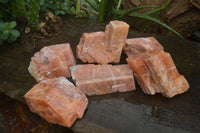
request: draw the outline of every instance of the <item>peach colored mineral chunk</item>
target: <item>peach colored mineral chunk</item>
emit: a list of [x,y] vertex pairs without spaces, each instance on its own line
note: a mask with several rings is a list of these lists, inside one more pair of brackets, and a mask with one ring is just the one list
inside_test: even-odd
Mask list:
[[96,61],[89,55],[88,50],[95,45],[98,45],[104,42],[105,38],[105,33],[103,32],[94,32],[92,33],[85,33],[83,34],[81,40],[80,38],[80,42],[77,49],[77,55],[84,63],[88,62],[91,63]]
[[129,27],[130,26],[126,23],[121,21],[114,20],[116,21],[111,21],[106,27],[105,31],[106,47],[107,49],[111,54],[114,58],[113,61],[114,62],[116,63],[120,61],[121,54],[122,50],[125,45],[125,42],[127,38]]
[[135,85],[132,71],[128,65],[100,65],[88,64],[86,65],[77,65],[70,68],[71,70],[72,77],[75,82],[77,87],[83,92],[87,95],[99,95],[117,92],[123,92],[135,90]]
[[[109,52],[105,50],[105,47],[103,43],[99,43],[98,45],[93,45],[93,47],[91,47],[88,51],[89,55],[90,55],[94,58],[94,62],[96,63],[103,64],[109,64],[107,63],[112,62],[113,58],[113,57]],[[88,60],[89,63],[93,63],[91,62]]]
[[106,27],[105,32],[98,32],[88,33],[84,33],[78,45],[77,44],[76,53],[77,57],[83,61],[85,63],[87,62],[92,63],[107,64],[112,62],[116,63],[120,61],[121,53],[123,47],[124,47],[126,39],[128,32],[129,26],[127,23],[120,21],[111,21]]
[[83,115],[88,103],[88,101],[85,95],[70,82],[65,78],[64,77],[61,77],[57,78],[44,80],[35,85],[30,91],[26,93],[25,98],[28,105],[31,111],[36,113],[38,114],[45,119],[50,123],[58,124],[63,126],[70,127],[71,127],[74,122],[77,118],[82,118]]
[[28,69],[31,74],[38,82],[44,79],[59,77],[69,77],[71,76],[69,67],[75,65],[75,59],[73,54],[69,43],[65,43],[67,44],[59,44],[55,45],[47,46],[43,48],[32,57],[31,60],[30,65]]
[[161,50],[157,50],[159,51],[145,52],[141,53],[132,55],[127,58],[127,61],[130,66],[133,70],[135,76],[140,86],[145,93],[154,95],[156,93],[161,93],[165,96],[170,98],[171,97],[175,96],[175,95],[183,93],[187,91],[189,87],[189,85],[187,81],[183,76],[179,74],[173,61],[169,53],[167,53]]
[[126,44],[124,48],[123,48],[125,52],[128,56],[130,55],[139,53],[144,52],[148,52],[156,50],[163,50],[163,46],[153,37],[146,37],[144,38],[136,38],[128,39],[126,40]]

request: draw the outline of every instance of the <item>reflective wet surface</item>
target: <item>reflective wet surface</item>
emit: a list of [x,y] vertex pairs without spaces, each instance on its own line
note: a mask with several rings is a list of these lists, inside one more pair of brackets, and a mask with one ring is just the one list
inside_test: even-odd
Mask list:
[[[71,132],[71,130],[75,132],[120,132],[124,133],[141,132],[179,132],[183,133],[188,132],[200,132],[200,44],[195,42],[188,41],[184,41],[178,38],[163,36],[138,33],[130,29],[128,38],[136,37],[153,36],[159,40],[164,47],[166,51],[170,53],[180,73],[184,75],[189,82],[190,88],[185,94],[178,95],[171,99],[165,98],[158,94],[151,96],[144,94],[138,86],[136,91],[123,93],[118,93],[106,95],[89,97],[89,104],[83,119],[77,121],[70,130],[69,129],[56,125],[49,124],[36,114],[30,112],[26,104],[23,95],[37,83],[30,75],[27,70],[30,61],[30,57],[36,52],[46,45],[50,45],[68,42],[72,45],[73,52],[83,32],[88,32],[103,31],[106,24],[83,18],[77,18],[68,16],[64,18],[62,30],[56,35],[48,40],[48,44],[39,44],[34,47],[20,43],[20,41],[16,44],[0,46],[0,117],[0,132],[11,132],[15,133],[32,132]],[[126,56],[122,55],[121,64],[126,63],[125,60]],[[77,64],[81,63],[81,61],[77,59]]]

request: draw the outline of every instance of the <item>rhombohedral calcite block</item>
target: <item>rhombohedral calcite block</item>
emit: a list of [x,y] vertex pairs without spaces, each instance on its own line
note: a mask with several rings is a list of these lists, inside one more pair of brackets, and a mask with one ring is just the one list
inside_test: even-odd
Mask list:
[[124,48],[123,48],[125,53],[129,56],[130,55],[131,55],[143,52],[150,52],[156,50],[163,50],[163,46],[153,37],[146,37],[144,38],[134,38],[128,39],[126,40],[126,44]]
[[135,90],[135,84],[132,71],[128,65],[100,65],[89,64],[85,65],[77,65],[70,68],[71,70],[72,77],[75,82],[78,89],[79,89],[87,95],[99,95],[111,93],[120,92],[132,91]]
[[157,51],[138,53],[140,54],[135,54],[127,58],[127,61],[131,68],[133,69],[134,75],[143,91],[147,94],[151,94],[153,95],[156,93],[161,93],[165,96],[170,98],[171,97],[175,96],[175,95],[183,93],[187,91],[189,87],[189,85],[187,81],[184,77],[185,76],[179,75],[179,74],[173,61],[169,53],[167,53],[161,50],[157,50]]
[[74,122],[77,118],[82,118],[83,115],[88,103],[88,101],[84,93],[83,93],[78,89],[70,82],[65,78],[63,77],[59,77],[61,78],[57,78],[44,80],[35,85],[30,91],[26,93],[25,98],[28,105],[31,111],[36,113],[38,114],[45,119],[50,123],[58,124],[63,126],[70,127],[71,127]]
[[59,44],[55,45],[47,46],[43,48],[32,57],[31,60],[30,65],[28,69],[31,74],[38,82],[44,79],[54,78],[59,77],[69,77],[71,76],[69,67],[70,67],[76,64],[75,61],[74,55],[73,54],[69,43],[65,43],[67,44]]

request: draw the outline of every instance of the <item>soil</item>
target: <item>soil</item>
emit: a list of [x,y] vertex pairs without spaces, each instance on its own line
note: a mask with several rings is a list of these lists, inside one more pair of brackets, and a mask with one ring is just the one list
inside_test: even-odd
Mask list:
[[[32,31],[31,29],[26,22],[22,22],[17,28],[20,32],[21,34],[20,38],[16,41],[19,41],[16,43],[19,43],[23,45],[25,51],[33,51],[38,45],[42,45],[46,44],[48,40],[54,36],[55,36],[60,33],[61,28],[63,23],[62,17],[58,16],[53,16],[53,20],[49,17],[47,13],[41,13],[40,15],[40,19],[39,21],[41,25],[41,29],[38,31]],[[27,28],[29,30],[30,30],[27,34],[26,32]]]

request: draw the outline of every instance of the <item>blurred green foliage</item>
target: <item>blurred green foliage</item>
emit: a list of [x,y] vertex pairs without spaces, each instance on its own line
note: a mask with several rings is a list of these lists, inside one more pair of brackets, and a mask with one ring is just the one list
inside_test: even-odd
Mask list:
[[47,10],[51,10],[55,15],[59,15],[72,14],[70,13],[75,14],[75,6],[76,0],[41,0],[41,1],[40,5],[41,9],[42,12],[46,12]]
[[0,0],[0,5],[2,8],[0,10],[0,19],[3,21],[16,21],[18,22],[27,21],[29,25],[30,25],[33,30],[38,30],[40,28],[39,23],[40,4],[40,2],[42,0]]
[[[99,20],[100,21],[108,21],[117,19],[118,20],[122,20],[127,17],[136,18],[134,22],[136,22],[141,19],[147,20],[147,22],[142,28],[141,26],[141,31],[145,31],[151,26],[152,22],[157,23],[171,31],[175,34],[182,38],[184,38],[180,34],[170,27],[158,19],[157,19],[162,10],[166,8],[172,0],[167,0],[165,4],[160,7],[152,6],[145,6],[133,8],[127,10],[123,9],[122,0],[0,0],[0,4],[1,8],[0,11],[0,15],[1,25],[4,25],[4,30],[6,25],[12,21],[18,22],[23,21],[27,21],[31,28],[36,31],[41,28],[39,22],[39,16],[40,12],[45,12],[50,9],[55,15],[60,15],[71,14],[75,15],[79,17],[87,17]],[[9,43],[13,41],[11,40],[16,40],[17,35],[13,35],[13,31],[9,30],[9,35],[15,37],[7,37]],[[145,13],[138,13],[135,11],[145,8],[154,8],[154,9]],[[2,38],[1,36],[1,40],[5,40],[6,35]],[[4,22],[8,23],[6,24]],[[6,32],[4,34],[6,34],[7,30]]]
[[0,45],[5,41],[9,42],[10,43],[14,42],[20,35],[20,32],[18,30],[14,29],[16,26],[17,25],[15,21],[7,22],[0,21]]
[[2,42],[7,42],[11,43],[15,41],[20,35],[20,32],[16,29],[15,28],[17,24],[15,20],[15,15],[13,14],[9,14],[13,11],[10,10],[12,9],[8,7],[11,6],[10,0],[0,0],[0,7],[1,5],[0,14],[0,45],[4,43]]

